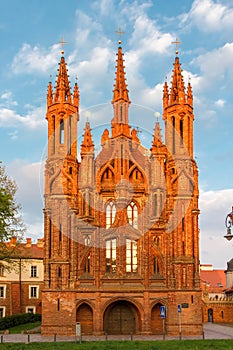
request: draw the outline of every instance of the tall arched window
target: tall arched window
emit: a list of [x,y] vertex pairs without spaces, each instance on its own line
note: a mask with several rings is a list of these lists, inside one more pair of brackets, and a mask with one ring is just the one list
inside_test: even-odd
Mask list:
[[64,120],[62,120],[64,119],[60,120],[60,144],[64,144]]
[[138,227],[138,210],[137,205],[133,202],[132,202],[128,205],[127,210],[127,215],[130,226],[131,225],[135,228],[137,229]]
[[157,204],[158,200],[158,197],[156,192],[153,196],[153,212],[154,216],[157,216],[158,202]]
[[90,259],[91,261],[90,253],[85,260],[84,267],[84,273],[88,273],[89,275],[90,271]]
[[113,240],[107,240],[106,243],[106,272],[109,273],[115,273],[116,271],[116,239],[111,239]]
[[55,116],[52,116],[52,133],[51,137],[52,143],[52,154],[56,153],[55,152]]
[[137,257],[137,242],[133,240],[127,239],[126,240],[126,272],[131,272],[136,273],[137,271],[138,264]]
[[114,222],[116,214],[116,207],[115,205],[112,201],[108,203],[106,207],[106,228],[110,228],[111,226]]
[[160,267],[158,258],[155,256],[154,255],[153,262],[153,273],[156,274],[160,274]]

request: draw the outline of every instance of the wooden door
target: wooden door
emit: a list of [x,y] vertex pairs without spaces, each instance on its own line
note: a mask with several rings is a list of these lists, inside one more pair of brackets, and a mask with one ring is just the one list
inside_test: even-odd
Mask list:
[[92,310],[89,305],[85,304],[82,304],[77,310],[77,314],[76,321],[81,323],[81,330],[82,334],[92,334],[93,330],[93,314]]
[[108,311],[106,319],[105,330],[107,334],[131,334],[135,333],[135,329],[136,327],[134,314],[132,309],[127,303],[123,302],[119,302],[116,304]]
[[160,316],[160,304],[156,304],[153,308],[152,310],[151,319],[151,328],[152,334],[162,334],[163,332],[163,327],[162,320]]

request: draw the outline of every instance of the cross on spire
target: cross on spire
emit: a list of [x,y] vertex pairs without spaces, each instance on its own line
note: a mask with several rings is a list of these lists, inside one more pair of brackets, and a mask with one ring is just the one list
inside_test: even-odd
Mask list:
[[179,42],[178,38],[175,39],[177,40],[171,43],[176,45],[176,55],[178,55],[178,48],[179,44],[182,44],[182,42]]
[[121,35],[125,34],[125,32],[121,31],[121,29],[119,26],[117,31],[114,32],[118,35],[118,43],[120,46],[121,42]]
[[61,44],[62,48],[61,53],[63,56],[64,52],[64,45],[69,43],[65,41],[64,40],[63,36],[60,42],[57,42],[57,44]]

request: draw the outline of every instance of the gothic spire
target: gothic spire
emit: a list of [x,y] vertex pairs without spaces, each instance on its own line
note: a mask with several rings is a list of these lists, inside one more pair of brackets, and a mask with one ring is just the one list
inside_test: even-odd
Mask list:
[[185,91],[182,73],[181,65],[179,61],[179,59],[176,55],[175,59],[172,79],[172,83],[170,95],[170,101],[169,99],[170,104],[183,103],[185,103]]
[[153,139],[151,151],[152,153],[156,153],[158,150],[158,148],[163,147],[162,138],[161,134],[160,123],[157,121],[155,125],[154,133],[154,137]]
[[84,130],[84,135],[83,141],[81,145],[81,156],[85,155],[86,154],[90,153],[94,151],[94,144],[92,139],[92,135],[90,125],[89,121],[88,123],[87,121]]
[[76,82],[74,86],[73,97],[73,104],[78,107],[79,105],[79,92],[78,85]]
[[130,103],[126,81],[124,69],[124,60],[123,58],[124,54],[123,54],[121,46],[119,46],[118,49],[117,58],[116,63],[117,61],[116,68],[116,75],[114,88],[113,92],[113,96],[112,103],[120,101]]
[[64,56],[62,56],[59,65],[57,80],[57,83],[55,89],[54,103],[55,102],[67,102],[72,103],[71,99],[71,95],[68,71],[67,72],[66,64]]
[[192,106],[193,106],[193,97],[192,88],[190,82],[188,82],[187,93],[187,103]]
[[49,107],[53,102],[53,91],[52,84],[53,83],[49,82],[47,92],[47,106]]
[[169,96],[168,85],[166,81],[165,81],[164,85],[163,94],[163,107],[166,108],[168,104]]

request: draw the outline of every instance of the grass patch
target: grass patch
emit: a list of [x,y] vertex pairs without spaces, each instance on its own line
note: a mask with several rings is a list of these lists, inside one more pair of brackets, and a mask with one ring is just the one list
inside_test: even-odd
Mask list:
[[23,324],[12,327],[9,330],[11,335],[12,334],[16,334],[21,333],[21,332],[26,330],[30,330],[41,325],[41,322],[39,321],[36,322]]
[[233,349],[233,340],[181,340],[171,341],[120,341],[84,342],[81,344],[77,343],[77,344],[68,342],[46,343],[14,344],[6,344],[8,343],[1,344],[1,349],[14,350],[37,350],[41,349],[46,350],[78,350],[76,349],[83,350],[203,350],[229,350]]

